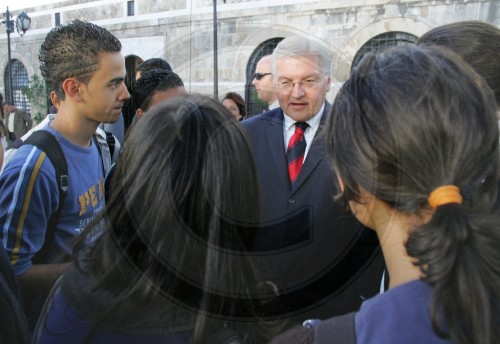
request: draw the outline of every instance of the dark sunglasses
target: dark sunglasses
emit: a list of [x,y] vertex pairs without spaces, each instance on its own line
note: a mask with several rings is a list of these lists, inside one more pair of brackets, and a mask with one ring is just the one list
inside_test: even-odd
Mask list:
[[253,78],[259,80],[261,80],[264,76],[273,74],[271,73],[260,73],[256,72],[255,74],[254,72]]

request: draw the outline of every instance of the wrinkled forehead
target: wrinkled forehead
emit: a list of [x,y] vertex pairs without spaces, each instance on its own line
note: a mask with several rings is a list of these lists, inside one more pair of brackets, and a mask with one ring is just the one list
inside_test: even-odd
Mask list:
[[290,78],[295,75],[314,76],[312,75],[321,76],[326,74],[321,64],[320,57],[313,55],[304,55],[302,56],[286,56],[278,57],[273,61],[274,65],[274,78]]

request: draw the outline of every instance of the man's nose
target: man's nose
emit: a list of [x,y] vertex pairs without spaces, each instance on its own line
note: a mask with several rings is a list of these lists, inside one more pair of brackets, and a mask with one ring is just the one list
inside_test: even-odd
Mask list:
[[293,86],[292,90],[292,94],[295,98],[299,98],[303,96],[305,93],[305,92],[301,84],[299,83],[294,83]]
[[130,99],[131,96],[126,85],[124,83],[124,92],[122,92],[122,99]]

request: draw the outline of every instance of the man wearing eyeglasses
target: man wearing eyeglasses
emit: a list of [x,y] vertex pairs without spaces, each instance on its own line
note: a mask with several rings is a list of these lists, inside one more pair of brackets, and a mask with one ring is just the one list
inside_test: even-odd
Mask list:
[[263,111],[269,111],[279,107],[277,89],[273,82],[271,70],[272,66],[272,55],[266,55],[259,60],[256,66],[255,72],[253,76],[252,84],[255,86],[259,100],[268,104],[267,109]]
[[334,196],[340,192],[336,186],[336,177],[326,156],[322,133],[323,123],[332,106],[325,99],[331,85],[330,70],[331,66],[330,53],[323,45],[304,37],[288,37],[279,43],[272,55],[272,80],[278,91],[279,108],[248,119],[242,122],[250,137],[261,183],[261,190],[263,226],[254,249],[260,253],[253,256],[254,261],[267,269],[264,278],[276,284],[281,295],[281,307],[278,311],[281,317],[289,317],[298,322],[312,317],[318,318],[355,311],[360,307],[363,298],[371,297],[379,290],[383,267],[382,258],[378,250],[378,241],[374,233],[363,226],[339,204],[334,201]]

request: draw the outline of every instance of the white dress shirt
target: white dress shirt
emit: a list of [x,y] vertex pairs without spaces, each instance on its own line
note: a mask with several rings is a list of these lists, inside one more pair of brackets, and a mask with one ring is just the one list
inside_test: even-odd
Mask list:
[[[306,158],[310,148],[312,142],[319,127],[322,115],[324,110],[325,104],[323,105],[318,113],[305,122],[309,125],[304,133],[304,137],[306,141],[306,150],[304,156],[304,162]],[[288,143],[295,131],[295,123],[296,121],[284,113],[284,128],[283,126],[284,134],[284,142],[285,154],[287,150]]]
[[14,132],[14,130],[15,112],[11,112],[9,116],[8,127],[8,131],[12,133]]
[[269,108],[268,106],[269,111],[279,107],[280,105],[279,106],[279,101],[276,99],[273,103],[269,105]]

